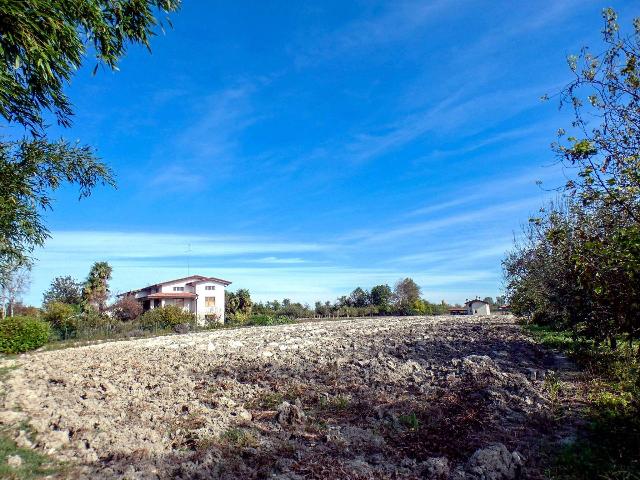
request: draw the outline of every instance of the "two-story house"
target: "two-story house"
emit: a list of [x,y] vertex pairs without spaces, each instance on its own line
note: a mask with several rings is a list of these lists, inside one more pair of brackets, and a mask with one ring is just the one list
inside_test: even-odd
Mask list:
[[144,311],[169,305],[176,305],[191,313],[195,314],[197,320],[202,323],[206,320],[217,320],[224,324],[225,298],[225,289],[231,282],[217,278],[198,275],[192,275],[187,277],[162,282],[118,295],[119,296],[134,296],[142,305]]

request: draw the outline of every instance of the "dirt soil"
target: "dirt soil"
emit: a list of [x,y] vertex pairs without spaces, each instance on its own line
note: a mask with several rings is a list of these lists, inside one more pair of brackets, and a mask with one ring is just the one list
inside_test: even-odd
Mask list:
[[571,436],[568,430],[558,431],[559,387],[572,373],[571,363],[531,342],[509,316],[475,317],[458,316],[356,319],[215,331],[118,342],[23,355],[6,381],[0,423],[13,426],[18,444],[38,449],[70,464],[72,478],[180,479],[221,478],[333,479],[406,478],[500,479],[541,478],[547,449]]

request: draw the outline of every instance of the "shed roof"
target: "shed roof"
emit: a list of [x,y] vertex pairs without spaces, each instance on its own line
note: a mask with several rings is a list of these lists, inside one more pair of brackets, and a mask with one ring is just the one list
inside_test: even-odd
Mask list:
[[466,302],[465,301],[465,305],[470,305],[474,303],[481,303],[489,305],[489,303],[483,300],[477,299],[473,299]]

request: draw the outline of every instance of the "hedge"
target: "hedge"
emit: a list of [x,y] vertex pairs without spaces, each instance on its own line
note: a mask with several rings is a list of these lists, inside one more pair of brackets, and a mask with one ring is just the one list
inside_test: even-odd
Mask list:
[[33,317],[19,316],[15,316],[0,320],[0,352],[7,353],[19,353],[38,348],[45,344],[49,339],[51,332],[50,325],[46,322]]

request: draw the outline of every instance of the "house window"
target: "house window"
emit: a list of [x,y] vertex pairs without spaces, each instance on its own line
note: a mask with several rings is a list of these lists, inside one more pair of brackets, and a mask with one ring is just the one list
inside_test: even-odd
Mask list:
[[173,287],[173,291],[175,292],[184,291],[184,287]]
[[205,307],[215,307],[215,297],[205,297]]
[[205,290],[215,290],[215,286],[205,286]]

